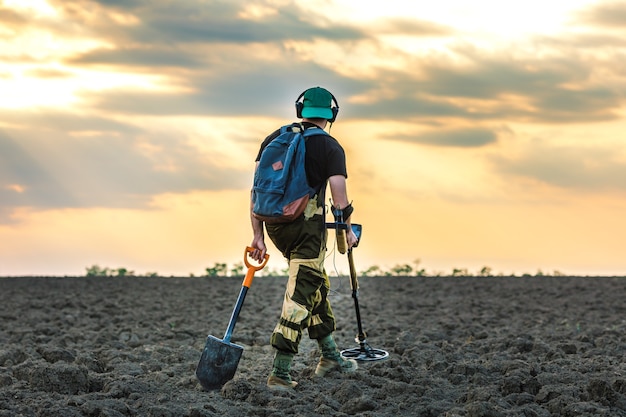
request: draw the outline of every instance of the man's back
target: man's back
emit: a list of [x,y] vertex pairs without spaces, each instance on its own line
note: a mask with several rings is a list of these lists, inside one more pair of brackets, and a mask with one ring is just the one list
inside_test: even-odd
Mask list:
[[[336,139],[325,133],[321,133],[307,137],[306,142],[306,147],[305,166],[309,185],[319,193],[326,184],[327,179],[334,175],[341,175],[347,178],[347,171],[346,166],[345,153],[342,147]],[[257,155],[256,160],[258,163],[262,152],[269,143],[280,134],[280,128],[268,136],[263,142]],[[313,123],[303,122],[305,129],[318,128]]]

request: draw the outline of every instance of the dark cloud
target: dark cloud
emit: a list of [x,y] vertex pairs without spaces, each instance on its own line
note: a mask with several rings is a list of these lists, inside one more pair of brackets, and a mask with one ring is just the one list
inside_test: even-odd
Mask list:
[[[470,116],[467,111],[458,105],[443,101],[431,96],[420,94],[418,90],[408,87],[407,89],[398,91],[396,96],[391,98],[384,98],[363,104],[358,103],[347,106],[345,113],[356,119],[375,119],[404,120],[413,118],[418,119],[457,117],[465,117]],[[414,81],[410,77],[405,81],[409,84]],[[474,118],[479,118],[477,114]]]
[[[269,60],[256,62],[254,66],[237,65],[230,70],[223,70],[213,74],[210,70],[187,76],[185,87],[192,90],[183,92],[157,92],[123,89],[95,93],[85,92],[81,96],[84,101],[97,109],[115,112],[134,114],[221,116],[263,116],[276,117],[286,114],[296,114],[292,112],[297,96],[307,88],[318,85],[322,85],[332,91],[343,109],[343,99],[366,88],[366,82],[349,78],[334,71],[314,63],[306,63],[295,60],[285,60],[283,66]],[[346,109],[352,107],[345,104]]]
[[244,43],[242,44],[277,42],[282,42],[286,40],[304,40],[325,39],[334,41],[357,40],[364,37],[363,32],[355,28],[341,25],[321,26],[317,19],[307,20],[294,12],[281,9],[278,15],[269,17],[260,22],[245,20],[231,16],[215,16],[208,13],[203,20],[196,19],[192,20],[176,15],[169,17],[163,15],[150,21],[145,21],[143,26],[130,30],[134,38],[144,42],[164,42],[168,43],[195,42]]
[[496,142],[498,138],[494,131],[485,128],[445,129],[411,134],[392,134],[386,135],[385,139],[398,140],[416,144],[446,147],[472,148],[485,146]]
[[590,87],[581,89],[567,88],[556,88],[539,93],[534,101],[535,106],[538,110],[545,111],[546,115],[534,118],[540,120],[543,116],[547,121],[570,122],[578,122],[582,119],[588,121],[613,119],[618,117],[617,111],[622,105],[624,98],[617,91],[613,91],[607,88],[597,87]]
[[13,207],[25,206],[36,207],[53,207],[76,206],[76,201],[66,188],[47,167],[42,164],[25,148],[23,144],[12,135],[0,130],[0,176],[1,180],[0,187],[0,200],[5,209]]
[[[7,208],[24,206],[40,209],[67,207],[109,207],[146,208],[154,195],[165,193],[182,193],[197,190],[243,189],[249,185],[250,172],[230,167],[223,163],[225,156],[217,153],[210,155],[203,154],[184,137],[167,136],[136,129],[125,128],[125,135],[104,132],[92,133],[103,126],[99,120],[89,130],[84,119],[71,122],[69,115],[57,125],[66,128],[68,124],[93,132],[88,135],[71,135],[62,130],[58,131],[42,130],[25,133],[20,130],[0,130],[0,200],[6,213]],[[141,144],[149,142],[149,150],[144,149]]]
[[626,192],[626,165],[623,156],[611,149],[598,146],[581,147],[547,145],[538,141],[519,156],[505,158],[501,157],[492,159],[497,171],[506,176],[511,175],[529,179],[561,188],[600,192],[605,191],[616,191]]
[[561,58],[550,60],[529,59],[524,61],[507,58],[486,58],[478,54],[468,56],[473,63],[462,66],[451,63],[416,63],[419,73],[379,70],[375,77],[378,84],[371,94],[375,96],[376,90],[393,91],[395,96],[386,95],[378,101],[355,105],[355,117],[362,115],[369,118],[393,118],[458,117],[468,120],[510,120],[555,123],[608,120],[617,118],[625,101],[620,86],[602,85],[593,80],[593,65],[574,58]]
[[[256,2],[255,6],[271,8],[272,12],[259,20],[249,19],[242,17],[242,12],[251,3],[246,1],[161,2],[157,1],[146,2],[142,1],[119,2],[78,0],[69,5],[65,1],[54,0],[55,7],[84,24],[89,23],[103,37],[120,42],[124,40],[145,45],[178,45],[192,43],[228,43],[241,44],[282,42],[286,40],[302,40],[325,39],[334,41],[349,40],[357,40],[365,37],[364,32],[356,27],[329,22],[319,15],[313,15],[305,11],[294,1],[279,6],[266,2]],[[135,24],[120,24],[113,11],[125,13],[136,18],[141,23]],[[97,5],[103,19],[93,20],[91,10]]]
[[588,73],[585,67],[577,62],[564,62],[560,64],[552,62],[517,61],[505,58],[487,58],[478,54],[473,54],[468,57],[472,62],[468,65],[460,66],[449,63],[441,64],[434,64],[424,63],[422,70],[427,74],[424,80],[416,83],[418,89],[438,96],[486,99],[492,99],[505,94],[519,94],[528,95],[544,88],[555,88],[561,83],[585,77]]

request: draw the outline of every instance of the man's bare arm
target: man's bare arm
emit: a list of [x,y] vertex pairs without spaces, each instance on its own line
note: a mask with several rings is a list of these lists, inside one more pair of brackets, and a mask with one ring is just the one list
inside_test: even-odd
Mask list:
[[[342,210],[347,207],[350,203],[348,199],[347,192],[346,178],[342,175],[335,175],[330,177],[329,178],[329,182],[333,206]],[[348,232],[346,236],[348,245],[348,247],[352,247],[357,241],[357,237],[353,232],[351,226],[351,221],[350,216],[343,219],[348,226]]]

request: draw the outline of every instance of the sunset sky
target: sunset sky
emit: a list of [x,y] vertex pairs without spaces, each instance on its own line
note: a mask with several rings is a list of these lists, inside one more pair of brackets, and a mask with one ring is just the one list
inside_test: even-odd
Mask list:
[[[626,1],[559,0],[522,2],[441,0],[435,2],[331,0],[296,1],[204,0],[0,0],[0,275],[83,275],[87,266],[125,267],[139,274],[198,275],[217,262],[238,263],[251,239],[248,201],[256,153],[263,138],[278,126],[295,121],[294,99],[308,87],[324,86],[336,95],[341,111],[330,132],[346,147],[349,197],[354,203],[354,222],[364,224],[363,240],[354,253],[358,271],[376,265],[384,269],[419,259],[428,273],[449,273],[456,267],[475,273],[487,265],[497,274],[560,273],[576,275],[626,275]],[[330,254],[326,269],[346,271],[345,259]],[[270,267],[281,270],[286,263],[272,247]]]

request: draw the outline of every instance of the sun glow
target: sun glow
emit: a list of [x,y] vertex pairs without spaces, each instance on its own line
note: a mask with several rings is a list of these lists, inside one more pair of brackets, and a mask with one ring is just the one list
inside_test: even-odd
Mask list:
[[[403,0],[385,0],[384,8],[378,7],[380,2],[369,1],[337,0],[337,7],[328,18],[347,19],[354,22],[380,19],[387,17],[399,17],[421,21],[432,21],[452,29],[461,39],[464,33],[483,33],[490,36],[496,35],[507,38],[536,33],[553,33],[568,23],[569,13],[590,2],[583,0],[557,0],[549,2],[542,0],[530,0],[525,2],[513,3],[496,0],[477,0],[470,3],[448,0],[433,2],[407,2]],[[318,6],[320,2],[311,2],[309,7],[324,10]],[[338,8],[344,12],[337,13]]]
[[4,0],[3,2],[5,7],[16,9],[20,9],[25,10],[30,12],[34,12],[41,16],[53,16],[58,15],[56,11],[53,7],[48,4],[46,0]]

